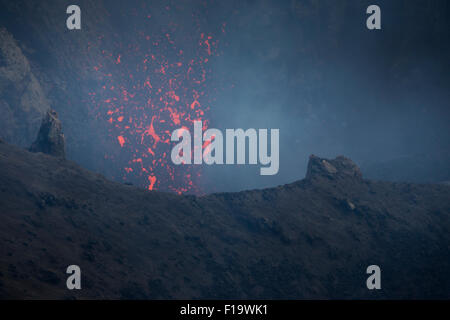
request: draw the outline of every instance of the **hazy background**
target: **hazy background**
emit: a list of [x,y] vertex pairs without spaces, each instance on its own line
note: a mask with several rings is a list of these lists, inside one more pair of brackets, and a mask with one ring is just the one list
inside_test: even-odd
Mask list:
[[[120,55],[120,49],[142,42],[140,32],[163,33],[169,28],[178,47],[195,56],[195,49],[188,36],[200,31],[212,35],[217,44],[208,64],[204,89],[211,128],[280,128],[280,170],[276,176],[259,176],[259,166],[202,166],[202,178],[197,182],[205,193],[216,191],[233,191],[279,185],[303,178],[310,153],[325,157],[345,155],[361,166],[366,177],[387,180],[424,182],[440,182],[450,180],[450,19],[450,3],[446,1],[359,1],[309,1],[293,0],[289,1],[108,1],[78,1],[82,11],[82,31],[70,32],[65,29],[65,9],[72,1],[41,1],[37,4],[30,1],[0,1],[0,24],[13,38],[30,67],[28,71],[37,80],[43,101],[59,112],[67,140],[68,157],[86,167],[118,180],[124,170],[119,163],[104,158],[105,154],[119,154],[120,148],[115,140],[108,138],[108,125],[92,117],[89,93],[98,91],[103,84],[90,67],[101,64],[107,67],[102,49]],[[11,114],[0,132],[6,140],[26,145],[31,138],[20,137],[19,127],[6,128],[27,118],[27,111],[14,113],[19,103],[4,89],[0,93],[0,106]],[[381,6],[382,30],[371,31],[366,28],[366,9],[371,3]],[[4,72],[0,89],[17,82]],[[2,50],[3,57],[14,45],[5,41]],[[147,10],[151,17],[151,25],[146,24]],[[139,184],[141,180],[128,177],[129,181]],[[31,89],[23,89],[14,96],[20,95]],[[121,76],[117,76],[116,82],[121,83]],[[134,66],[125,63],[122,68]]]

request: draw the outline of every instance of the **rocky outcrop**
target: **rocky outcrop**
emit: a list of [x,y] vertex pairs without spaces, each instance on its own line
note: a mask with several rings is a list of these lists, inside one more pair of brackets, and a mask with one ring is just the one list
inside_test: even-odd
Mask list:
[[56,112],[50,109],[47,112],[43,120],[37,137],[35,142],[31,145],[30,150],[32,152],[40,152],[59,157],[65,158],[65,140],[60,120],[59,120]]
[[39,123],[46,110],[49,108],[49,104],[41,87],[39,82],[31,70],[29,62],[13,37],[5,28],[0,28],[0,111],[2,115],[0,118],[0,136],[8,142],[23,146],[29,145],[33,140],[39,127]]
[[343,156],[339,156],[332,160],[321,158],[314,155],[310,155],[306,176],[306,179],[313,179],[326,177],[327,178],[346,177],[346,178],[350,177],[353,178],[362,179],[362,174],[359,168],[352,160],[347,158]]

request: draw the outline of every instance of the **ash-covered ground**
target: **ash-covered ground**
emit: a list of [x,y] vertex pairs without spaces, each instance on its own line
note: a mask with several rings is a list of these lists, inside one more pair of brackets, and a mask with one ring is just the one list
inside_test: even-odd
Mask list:
[[[408,299],[449,298],[450,286],[450,185],[377,182],[363,179],[357,166],[349,159],[342,157],[330,160],[312,156],[309,161],[307,177],[293,183],[267,189],[213,194],[202,197],[182,196],[143,189],[110,181],[100,175],[82,168],[73,162],[41,153],[32,153],[4,142],[0,146],[0,297],[4,299],[103,299],[107,298],[134,299],[172,298],[279,299],[328,298],[351,299],[404,298]],[[66,268],[74,263],[82,269],[82,290],[70,291],[66,288]],[[366,267],[375,264],[382,269],[382,290],[368,290],[366,286]]]

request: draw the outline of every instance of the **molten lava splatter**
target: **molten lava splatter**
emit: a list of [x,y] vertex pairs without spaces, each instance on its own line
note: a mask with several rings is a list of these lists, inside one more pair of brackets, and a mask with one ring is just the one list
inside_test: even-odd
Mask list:
[[124,136],[118,136],[117,138],[120,145],[122,147],[124,146],[125,140],[123,137]]
[[[150,26],[143,31],[138,31],[128,39],[119,39],[112,48],[110,42],[101,51],[103,58],[88,72],[95,72],[100,85],[93,88],[89,94],[91,110],[98,120],[106,125],[111,141],[115,141],[114,147],[105,155],[105,159],[122,173],[121,179],[143,186],[150,190],[169,190],[180,194],[188,192],[200,193],[197,181],[201,175],[201,167],[185,165],[175,166],[170,159],[171,150],[174,144],[170,141],[171,133],[176,129],[183,127],[192,131],[194,120],[203,121],[205,130],[209,124],[208,113],[212,100],[209,96],[208,83],[208,76],[211,72],[209,65],[211,60],[218,55],[217,48],[218,42],[213,35],[205,32],[190,33],[180,32],[176,23],[171,23],[165,32],[149,33]],[[143,10],[142,17],[148,21],[152,21],[152,15]],[[105,37],[99,37],[97,47],[102,48]]]

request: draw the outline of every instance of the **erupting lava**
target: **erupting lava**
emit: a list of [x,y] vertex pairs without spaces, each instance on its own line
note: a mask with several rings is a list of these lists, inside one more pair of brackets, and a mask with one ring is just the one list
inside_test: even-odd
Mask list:
[[[106,159],[122,173],[121,179],[132,182],[152,190],[168,190],[178,193],[201,193],[196,182],[201,174],[199,166],[177,166],[172,163],[170,157],[171,144],[170,137],[173,130],[180,127],[192,127],[194,120],[203,121],[206,129],[209,123],[207,117],[211,100],[208,96],[207,82],[210,69],[208,63],[217,53],[217,42],[211,34],[199,32],[195,34],[180,33],[175,24],[170,29],[170,24],[166,33],[149,34],[141,31],[116,44],[111,49],[101,49],[103,58],[89,72],[96,72],[101,85],[93,88],[89,94],[91,110],[100,122],[107,123],[109,142],[113,141],[116,148],[110,153],[105,155]],[[102,48],[102,37],[100,37],[98,47]]]

